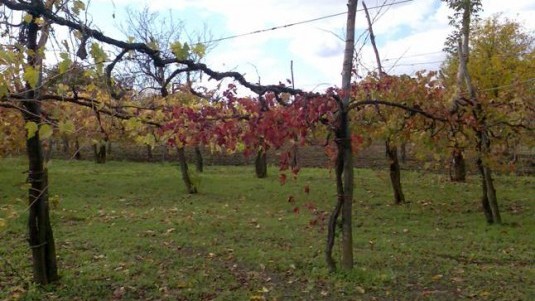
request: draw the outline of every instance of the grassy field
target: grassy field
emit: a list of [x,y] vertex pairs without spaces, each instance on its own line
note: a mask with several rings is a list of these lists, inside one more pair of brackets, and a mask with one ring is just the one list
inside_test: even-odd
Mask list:
[[[470,178],[467,184],[450,184],[444,175],[403,172],[403,183],[408,205],[392,206],[387,172],[357,169],[354,221],[354,250],[356,263],[354,271],[329,274],[325,266],[323,252],[326,234],[321,217],[335,204],[334,176],[327,169],[304,169],[296,180],[290,180],[282,187],[278,180],[278,171],[272,167],[269,179],[255,179],[252,167],[208,167],[201,177],[201,194],[185,195],[176,165],[117,162],[97,165],[92,162],[52,161],[50,167],[50,194],[56,206],[51,212],[58,252],[61,281],[57,284],[41,288],[31,284],[31,257],[26,238],[26,210],[25,161],[20,159],[2,159],[0,163],[0,216],[7,223],[0,233],[0,300],[371,300],[535,300],[535,210],[535,178],[501,176],[495,180],[505,225],[487,226],[477,200],[480,190],[477,178]],[[340,247],[336,244],[335,251],[338,260]],[[310,187],[310,193],[304,192],[306,186]],[[292,196],[296,203],[287,202]]]

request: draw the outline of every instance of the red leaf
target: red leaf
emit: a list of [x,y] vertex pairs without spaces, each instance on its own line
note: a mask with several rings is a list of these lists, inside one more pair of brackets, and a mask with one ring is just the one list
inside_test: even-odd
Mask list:
[[283,173],[279,175],[279,180],[282,186],[283,185],[286,183],[287,178],[286,174]]
[[299,214],[299,207],[295,207],[293,210],[293,211],[295,214]]

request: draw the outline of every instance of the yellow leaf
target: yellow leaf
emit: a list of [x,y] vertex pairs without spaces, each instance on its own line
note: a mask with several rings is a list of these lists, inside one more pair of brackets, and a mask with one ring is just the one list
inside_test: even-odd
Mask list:
[[37,86],[39,79],[39,73],[36,69],[31,66],[26,66],[24,72],[24,78],[32,88],[35,88]]
[[204,44],[198,43],[197,45],[196,43],[194,47],[193,45],[192,52],[195,54],[200,58],[203,58],[206,52],[206,46]]
[[75,132],[75,126],[73,122],[69,120],[70,121],[60,122],[58,123],[58,127],[60,135],[61,134],[71,134]]
[[26,23],[30,23],[32,20],[33,16],[30,14],[26,14],[23,19],[24,22]]
[[438,274],[432,277],[433,282],[434,281],[437,281],[441,279],[442,277],[443,279],[443,275],[442,274]]
[[40,139],[47,139],[51,137],[53,133],[53,130],[51,126],[47,124],[44,124],[39,127],[39,135]]
[[75,0],[73,4],[73,12],[78,15],[80,12],[81,11],[85,10],[86,7],[85,6],[84,2],[79,0]]
[[25,128],[27,131],[27,138],[29,139],[33,138],[38,130],[38,125],[34,122],[30,121],[25,124]]
[[44,23],[44,19],[40,17],[41,18],[36,18],[35,23],[40,26],[42,26]]
[[5,219],[1,218],[0,219],[0,230],[1,230],[6,227],[6,223]]
[[55,209],[59,207],[61,198],[60,197],[59,195],[55,195],[51,197],[50,196],[49,201],[51,205],[52,209]]
[[144,139],[144,144],[149,145],[153,149],[156,143],[156,139],[154,135],[150,133],[146,135]]

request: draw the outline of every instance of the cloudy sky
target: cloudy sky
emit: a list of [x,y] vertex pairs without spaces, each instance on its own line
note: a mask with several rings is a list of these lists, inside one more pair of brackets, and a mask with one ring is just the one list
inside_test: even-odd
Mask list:
[[[307,90],[323,90],[326,86],[340,85],[341,79],[340,72],[342,64],[344,27],[346,18],[345,14],[302,24],[236,38],[219,41],[206,58],[206,63],[214,69],[221,71],[233,70],[243,73],[248,80],[265,84],[277,83],[290,77],[290,62],[294,61],[295,87]],[[200,32],[205,27],[209,30],[213,40],[342,13],[346,11],[346,0],[265,0],[261,1],[245,0],[93,0],[88,8],[93,24],[108,34],[118,38],[125,36],[117,29],[126,19],[126,8],[140,10],[145,7],[164,16],[183,21],[187,32]],[[422,69],[437,69],[444,57],[442,51],[444,39],[452,29],[448,25],[448,16],[452,13],[440,0],[386,0],[391,5],[382,9],[370,9],[371,16],[376,16],[374,29],[383,65],[389,73],[410,74]],[[499,12],[524,24],[527,29],[535,32],[535,0],[502,1],[498,0],[483,0],[483,18]],[[359,67],[363,74],[375,67],[374,58],[369,43],[363,44],[362,37],[356,45],[360,50],[362,66]],[[366,32],[365,14],[360,10],[357,14],[357,38]],[[369,8],[381,6],[385,0],[369,0],[365,2]]]

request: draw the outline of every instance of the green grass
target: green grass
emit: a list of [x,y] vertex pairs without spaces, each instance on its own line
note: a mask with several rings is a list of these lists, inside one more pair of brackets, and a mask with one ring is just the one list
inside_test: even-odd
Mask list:
[[[535,217],[533,209],[535,194],[535,178],[502,176],[495,180],[505,225],[487,226],[477,200],[480,190],[478,178],[470,178],[467,184],[449,183],[444,175],[404,172],[402,176],[406,196],[410,203],[402,206],[392,205],[387,172],[357,169],[354,214],[354,251],[356,264],[354,271],[329,274],[325,266],[323,253],[326,233],[320,220],[315,226],[309,223],[334,206],[335,188],[333,175],[326,169],[303,169],[297,180],[290,179],[286,185],[280,186],[275,168],[269,169],[269,179],[255,179],[253,167],[207,167],[202,177],[201,194],[186,196],[176,165],[115,162],[98,165],[91,162],[53,161],[50,166],[50,195],[59,200],[59,206],[51,212],[58,253],[61,279],[58,284],[40,287],[31,284],[31,255],[26,241],[27,191],[24,183],[26,163],[21,159],[2,159],[0,163],[0,217],[8,222],[0,233],[0,300],[121,300],[456,300],[460,299],[491,300],[534,300]],[[317,207],[317,213],[307,208],[307,203]],[[335,253],[338,262],[340,247],[337,243]],[[310,194],[303,193],[306,185],[310,186]],[[295,197],[295,204],[287,202],[290,196]]]

